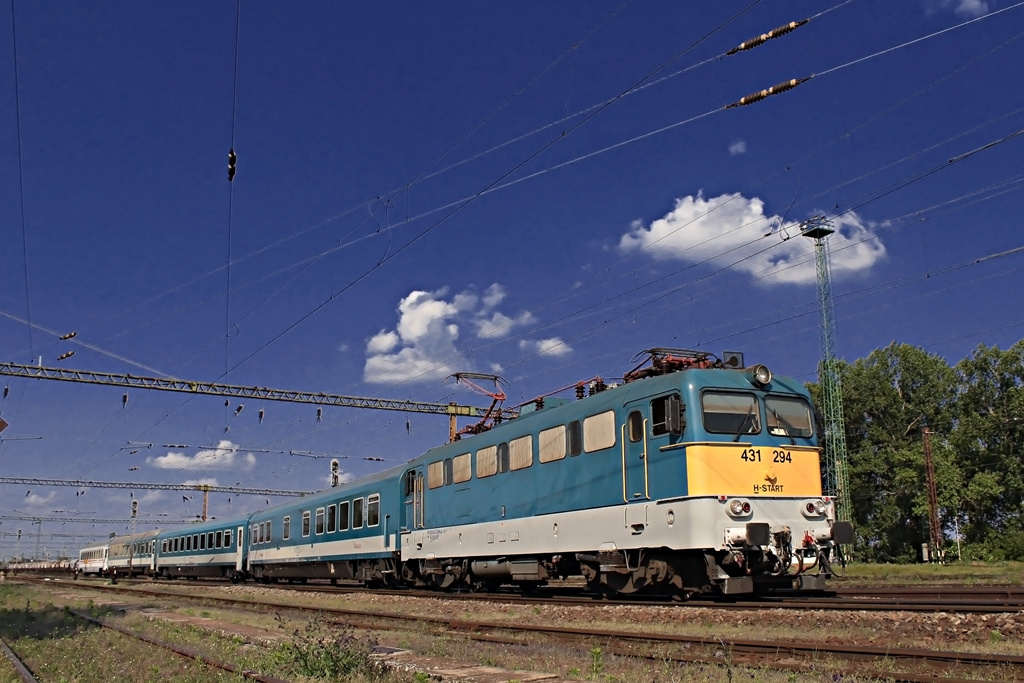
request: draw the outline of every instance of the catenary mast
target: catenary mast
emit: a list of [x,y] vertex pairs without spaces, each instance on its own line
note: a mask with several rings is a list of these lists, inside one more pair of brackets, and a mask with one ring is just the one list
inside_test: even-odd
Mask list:
[[824,453],[825,493],[836,501],[836,520],[841,521],[851,521],[852,513],[850,495],[840,374],[835,351],[835,327],[828,239],[834,232],[831,221],[822,216],[816,216],[801,224],[801,235],[813,240],[814,244],[821,332],[821,357],[819,367],[824,427]]

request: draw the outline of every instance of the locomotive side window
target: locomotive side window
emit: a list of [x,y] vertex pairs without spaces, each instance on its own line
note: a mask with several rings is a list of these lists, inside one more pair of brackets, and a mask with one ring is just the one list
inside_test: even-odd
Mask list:
[[527,468],[532,466],[533,458],[533,452],[532,435],[528,435],[512,440],[509,444],[509,465],[511,470],[517,470]]
[[450,485],[453,480],[453,467],[452,458],[444,459],[444,485]]
[[612,447],[616,444],[615,416],[613,411],[607,411],[603,413],[585,418],[583,422],[583,452],[589,453]]
[[339,503],[339,531],[344,531],[349,529],[350,511],[350,504],[347,500],[343,502]]
[[636,443],[642,440],[644,435],[643,417],[640,411],[633,411],[629,413],[627,420],[627,432],[630,442]]
[[289,540],[290,536],[290,516],[286,516],[283,518],[282,529],[282,536],[283,540]]
[[445,474],[443,461],[437,461],[429,464],[427,469],[428,479],[428,489],[434,489],[444,486],[444,476]]
[[326,529],[327,533],[331,533],[335,532],[336,528],[336,506],[333,504],[327,506],[327,527]]
[[379,494],[373,494],[367,497],[367,526],[371,527],[375,527],[379,525],[379,509],[380,505],[379,498]]
[[323,507],[316,509],[315,526],[315,533],[318,535],[322,535],[324,533],[325,523],[325,509]]
[[310,512],[305,510],[302,514],[302,536],[307,538],[310,534]]
[[507,442],[502,442],[497,447],[497,457],[498,473],[505,473],[509,471],[509,448]]
[[701,397],[704,426],[707,431],[715,433],[744,434],[755,434],[761,432],[760,415],[756,398],[753,394],[710,391],[705,391]]
[[452,481],[455,483],[462,483],[470,480],[472,475],[472,461],[470,452],[453,457],[452,461],[453,463],[453,474]]
[[476,475],[478,479],[494,475],[498,472],[497,461],[497,446],[490,446],[479,450],[476,453],[477,461]]
[[812,413],[808,404],[803,398],[780,396],[766,396],[765,401],[767,427],[770,434],[778,436],[786,436],[808,438],[813,434]]
[[680,434],[684,426],[682,417],[683,407],[679,394],[673,394],[668,396],[655,399],[651,402],[652,434],[656,436],[667,434]]
[[364,498],[357,498],[353,500],[353,517],[352,528],[357,529],[362,528],[364,516]]
[[567,448],[569,456],[579,456],[583,449],[583,427],[580,421],[569,422],[567,436]]
[[566,454],[566,428],[562,424],[555,427],[541,431],[538,438],[539,453],[538,455],[540,463],[545,463],[563,459]]

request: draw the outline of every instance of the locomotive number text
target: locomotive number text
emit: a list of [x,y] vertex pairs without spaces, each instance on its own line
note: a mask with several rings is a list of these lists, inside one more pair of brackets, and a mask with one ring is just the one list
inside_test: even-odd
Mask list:
[[761,453],[760,449],[744,449],[741,454],[740,458],[745,461],[752,462],[761,462]]
[[[740,459],[750,463],[762,462],[762,456],[761,449],[751,449],[743,449],[740,455]],[[771,450],[771,462],[776,463],[792,463],[792,455],[789,451],[781,450]]]

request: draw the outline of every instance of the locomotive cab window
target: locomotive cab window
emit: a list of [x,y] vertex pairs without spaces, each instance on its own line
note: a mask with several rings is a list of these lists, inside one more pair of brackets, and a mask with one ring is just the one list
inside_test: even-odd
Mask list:
[[651,403],[652,435],[657,436],[668,434],[680,434],[685,424],[682,416],[684,408],[679,394],[671,394],[671,395],[654,399]]
[[765,396],[766,420],[768,431],[771,435],[804,438],[809,438],[813,433],[813,419],[809,404],[803,398],[784,396]]
[[701,395],[703,421],[706,431],[714,433],[741,434],[756,434],[761,432],[760,413],[756,397],[752,394],[733,392],[706,391]]

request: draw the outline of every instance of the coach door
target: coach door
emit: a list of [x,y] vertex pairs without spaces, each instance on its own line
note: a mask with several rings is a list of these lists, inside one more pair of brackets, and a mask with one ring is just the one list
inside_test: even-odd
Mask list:
[[413,469],[407,471],[403,478],[404,500],[401,530],[408,531],[425,528],[424,504],[424,478],[421,470]]
[[236,545],[235,570],[241,572],[244,568],[244,557],[243,552],[244,544],[243,531],[244,527],[238,526],[236,529],[236,535],[235,537]]

